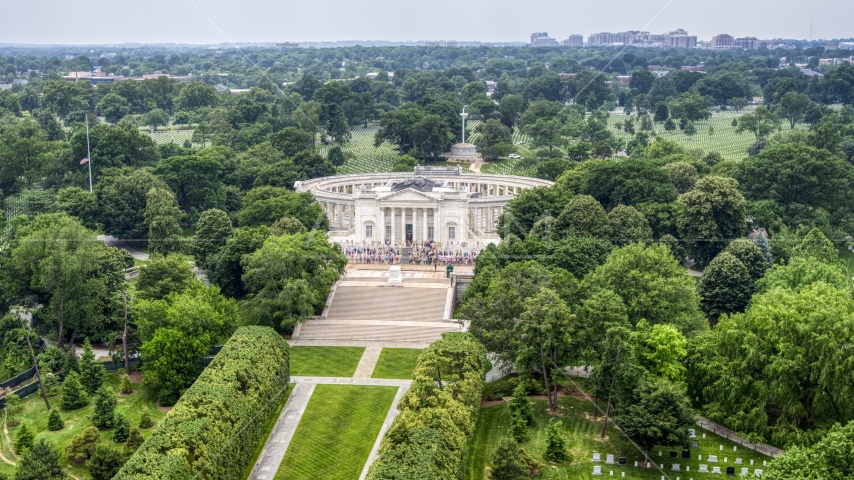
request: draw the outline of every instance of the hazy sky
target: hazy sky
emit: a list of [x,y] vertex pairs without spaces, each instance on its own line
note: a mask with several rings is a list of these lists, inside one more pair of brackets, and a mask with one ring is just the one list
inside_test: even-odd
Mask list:
[[159,42],[202,43],[272,41],[326,41],[373,39],[414,41],[428,39],[442,39],[494,41],[528,41],[531,31],[547,31],[552,37],[563,39],[572,33],[588,34],[601,31],[646,30],[660,33],[682,27],[702,40],[718,33],[765,38],[809,38],[812,17],[814,38],[854,37],[854,0],[727,0],[695,1],[675,0],[419,0],[321,0],[317,1],[229,0],[0,0],[0,43],[87,43]]

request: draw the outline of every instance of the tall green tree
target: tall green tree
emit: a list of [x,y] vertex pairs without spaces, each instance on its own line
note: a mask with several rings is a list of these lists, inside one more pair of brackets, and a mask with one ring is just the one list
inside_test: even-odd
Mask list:
[[179,210],[173,194],[165,189],[152,188],[146,195],[145,223],[148,227],[148,236],[149,250],[153,253],[164,255],[180,251],[180,236],[181,230],[178,222]]
[[174,192],[181,208],[188,213],[194,208],[201,210],[206,207],[210,208],[221,203],[218,198],[221,194],[222,183],[218,180],[224,168],[218,157],[211,155],[199,154],[184,156],[174,156],[161,160],[155,168],[153,172],[164,180]]
[[518,336],[521,347],[517,361],[519,367],[539,371],[543,376],[547,396],[549,400],[549,407],[552,412],[556,411],[558,386],[555,379],[561,375],[563,367],[568,363],[571,354],[569,330],[576,319],[566,303],[554,290],[542,289],[536,295],[525,299],[525,307],[514,329]]
[[66,474],[59,462],[60,457],[60,453],[51,446],[46,439],[41,438],[36,441],[31,449],[23,454],[23,456],[14,476],[14,480],[66,480]]
[[620,429],[632,440],[643,448],[648,462],[650,449],[656,445],[677,445],[688,446],[688,430],[695,422],[688,398],[680,387],[666,380],[660,379],[649,379],[639,385],[635,393],[636,401],[626,403],[619,413],[615,420]]
[[731,178],[710,176],[699,179],[692,190],[679,196],[678,201],[684,213],[678,222],[680,237],[691,242],[694,259],[702,263],[708,262],[725,247],[728,240],[742,237],[747,232],[746,213],[746,201],[738,190],[739,183]]
[[83,349],[79,365],[81,382],[84,388],[89,395],[93,394],[100,389],[103,384],[105,371],[103,364],[97,360],[96,356],[92,348],[91,344],[87,338],[84,342]]
[[268,238],[259,250],[245,257],[242,263],[244,267],[243,280],[250,295],[247,301],[247,313],[260,324],[282,329],[293,327],[311,315],[322,305],[329,293],[332,285],[344,271],[346,260],[339,250],[329,245],[325,234],[317,232]]
[[203,268],[209,268],[208,259],[224,247],[227,240],[231,236],[232,228],[232,221],[226,212],[216,209],[211,209],[202,213],[197,224],[196,237],[193,246],[193,254],[196,260],[197,265]]

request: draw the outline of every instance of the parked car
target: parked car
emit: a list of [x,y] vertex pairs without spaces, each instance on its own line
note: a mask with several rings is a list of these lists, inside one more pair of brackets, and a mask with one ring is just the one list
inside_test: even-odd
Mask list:
[[515,144],[520,145],[524,145],[527,143],[523,141],[520,141]]
[[516,154],[510,154],[507,156],[511,159],[518,159],[523,158],[520,155]]

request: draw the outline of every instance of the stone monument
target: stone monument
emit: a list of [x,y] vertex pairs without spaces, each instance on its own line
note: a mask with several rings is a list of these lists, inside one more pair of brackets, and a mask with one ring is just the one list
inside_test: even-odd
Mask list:
[[397,265],[390,267],[389,272],[389,277],[386,285],[393,286],[402,286],[402,278],[401,267]]

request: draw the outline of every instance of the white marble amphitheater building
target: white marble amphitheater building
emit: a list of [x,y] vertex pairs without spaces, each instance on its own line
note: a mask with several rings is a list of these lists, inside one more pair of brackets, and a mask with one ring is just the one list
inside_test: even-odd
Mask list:
[[402,244],[406,240],[419,243],[429,241],[451,244],[498,242],[497,232],[498,218],[508,201],[525,189],[551,185],[551,181],[519,176],[464,173],[460,167],[416,167],[414,172],[390,172],[344,175],[312,179],[295,183],[296,192],[311,192],[323,208],[330,221],[330,241],[338,242]]

